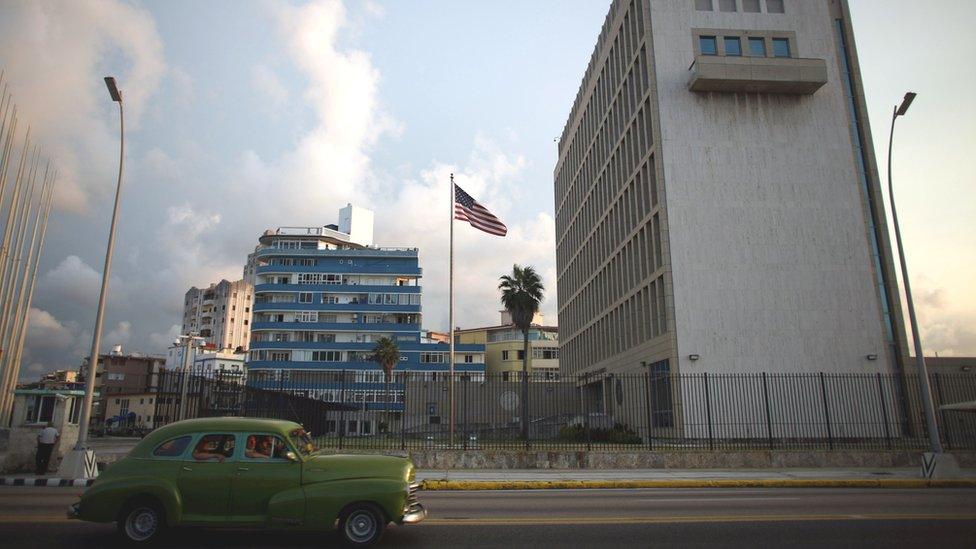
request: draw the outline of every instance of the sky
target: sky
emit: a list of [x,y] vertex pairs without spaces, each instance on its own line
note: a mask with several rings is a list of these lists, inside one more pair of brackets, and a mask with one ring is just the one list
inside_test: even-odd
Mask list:
[[[610,3],[606,0],[346,2],[191,1],[133,2],[118,0],[32,1],[8,0],[0,3],[0,59],[16,102],[61,173],[32,308],[22,380],[53,369],[77,367],[90,344],[118,163],[118,112],[101,79],[114,74],[125,97],[126,163],[122,205],[103,336],[103,350],[120,343],[129,351],[161,354],[180,330],[183,296],[188,288],[240,277],[246,257],[267,227],[334,224],[338,208],[350,202],[376,211],[375,244],[419,247],[424,276],[424,328],[446,330],[449,175],[509,225],[509,236],[500,239],[458,224],[456,234],[456,324],[465,328],[498,322],[497,279],[516,263],[537,268],[548,290],[541,310],[556,324],[552,169],[556,160],[556,145]],[[976,356],[976,188],[969,156],[976,145],[976,104],[967,97],[976,86],[976,49],[968,31],[976,16],[976,3],[966,1],[850,0],[877,157],[885,159],[890,111],[908,89],[919,94],[908,115],[899,119],[895,145],[895,186],[925,350],[942,355]]]

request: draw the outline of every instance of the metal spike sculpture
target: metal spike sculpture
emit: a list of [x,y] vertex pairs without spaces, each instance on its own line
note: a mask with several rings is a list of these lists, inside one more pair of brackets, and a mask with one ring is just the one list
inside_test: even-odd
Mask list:
[[0,88],[3,94],[0,98],[0,227],[3,231],[0,237],[0,427],[10,425],[14,390],[19,376],[32,299],[58,173],[49,160],[45,161],[41,177],[41,153],[37,144],[31,142],[30,126],[25,132],[18,156],[16,149],[19,119],[17,109],[4,78],[5,73],[0,70]]

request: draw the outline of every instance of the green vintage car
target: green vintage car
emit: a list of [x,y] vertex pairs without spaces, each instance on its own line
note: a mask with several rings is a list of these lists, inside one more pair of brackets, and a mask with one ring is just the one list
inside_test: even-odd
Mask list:
[[109,467],[68,511],[69,517],[96,522],[116,522],[120,534],[134,542],[149,542],[165,527],[190,525],[205,526],[327,530],[337,528],[348,544],[366,546],[378,540],[388,523],[416,523],[426,518],[426,511],[417,499],[414,466],[409,459],[391,456],[367,455],[323,455],[315,453],[308,435],[299,424],[282,420],[239,418],[207,418],[182,421],[162,427],[149,434],[123,459]]

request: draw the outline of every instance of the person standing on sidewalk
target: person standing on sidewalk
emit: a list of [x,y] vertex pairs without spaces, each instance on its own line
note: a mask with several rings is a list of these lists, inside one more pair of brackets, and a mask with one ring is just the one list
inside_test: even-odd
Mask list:
[[59,433],[53,426],[52,422],[49,421],[46,427],[40,431],[37,437],[36,464],[36,475],[42,475],[46,474],[54,447],[60,437]]

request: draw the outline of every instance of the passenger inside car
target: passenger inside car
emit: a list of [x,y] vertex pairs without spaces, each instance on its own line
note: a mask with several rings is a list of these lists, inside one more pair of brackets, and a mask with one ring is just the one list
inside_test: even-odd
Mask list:
[[233,456],[234,438],[232,435],[207,435],[202,437],[194,448],[192,456],[195,460],[202,461],[215,460],[222,463],[226,458]]
[[[288,449],[282,438],[271,435],[249,435],[247,439],[248,448],[245,454],[247,457],[257,459],[287,459]],[[253,451],[250,447],[252,438],[254,441],[254,446]]]
[[259,447],[258,441],[266,439],[266,437],[255,435],[249,435],[246,440],[245,455],[246,457],[254,459],[265,459],[269,457],[266,453],[263,453]]

